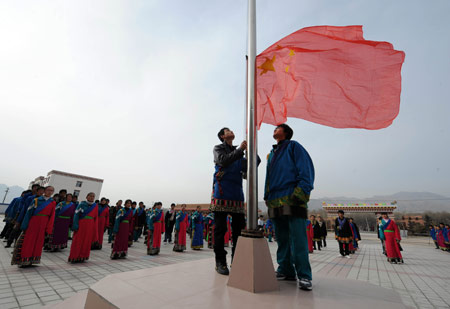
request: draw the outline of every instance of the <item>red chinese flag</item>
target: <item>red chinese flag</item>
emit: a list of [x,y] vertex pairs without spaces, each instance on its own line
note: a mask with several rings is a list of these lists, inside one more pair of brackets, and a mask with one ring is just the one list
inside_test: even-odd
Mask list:
[[285,122],[288,117],[300,118],[320,124],[337,128],[361,128],[374,130],[384,128],[390,125],[399,113],[401,86],[401,69],[405,56],[404,52],[394,50],[392,44],[385,42],[368,41],[363,38],[362,26],[335,27],[331,26],[316,26],[302,29],[282,39],[257,56],[256,62],[257,70],[257,123],[260,128],[262,122],[277,125]]

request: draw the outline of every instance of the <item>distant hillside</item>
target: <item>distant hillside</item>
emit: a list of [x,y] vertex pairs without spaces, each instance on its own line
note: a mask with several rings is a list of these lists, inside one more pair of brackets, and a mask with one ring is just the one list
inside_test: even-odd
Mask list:
[[[25,189],[21,187],[17,186],[9,186],[9,191],[7,195],[4,203],[10,203],[11,200],[16,197],[20,195]],[[0,184],[0,202],[2,202],[5,194],[5,192],[8,187],[8,186],[4,184]]]
[[[450,198],[445,196],[429,192],[400,192],[390,195],[378,195],[368,198],[361,199],[352,197],[346,197],[342,196],[338,197],[328,197],[313,199],[311,199],[308,205],[311,210],[322,209],[322,202],[336,203],[357,202],[388,202],[397,201],[398,211],[407,212],[415,212],[420,213],[426,211],[450,211]],[[267,209],[264,202],[259,202],[259,208],[263,211],[267,211]]]

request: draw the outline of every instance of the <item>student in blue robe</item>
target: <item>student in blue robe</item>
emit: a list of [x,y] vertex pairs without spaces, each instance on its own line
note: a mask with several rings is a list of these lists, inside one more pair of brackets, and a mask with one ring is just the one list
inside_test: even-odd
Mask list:
[[201,212],[201,207],[199,206],[198,205],[196,210],[193,214],[191,218],[192,225],[191,248],[195,250],[199,250],[204,247],[203,246],[203,216]]

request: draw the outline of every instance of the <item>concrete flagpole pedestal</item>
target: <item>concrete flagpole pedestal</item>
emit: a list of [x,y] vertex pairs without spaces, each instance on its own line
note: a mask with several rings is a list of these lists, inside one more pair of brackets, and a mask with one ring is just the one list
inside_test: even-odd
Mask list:
[[259,293],[278,290],[279,286],[274,274],[275,273],[269,248],[266,239],[262,238],[239,237],[237,244],[236,253],[234,257],[230,273],[230,277],[227,285],[236,288],[255,293]]

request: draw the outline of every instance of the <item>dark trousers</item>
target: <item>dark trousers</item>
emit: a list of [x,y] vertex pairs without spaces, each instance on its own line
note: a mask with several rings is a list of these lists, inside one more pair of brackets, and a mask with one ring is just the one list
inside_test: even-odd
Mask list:
[[7,238],[9,234],[8,232],[12,226],[13,225],[9,222],[6,222],[4,227],[0,235],[0,238],[5,238],[5,237]]
[[350,253],[349,246],[351,245],[348,243],[343,243],[339,242],[339,247],[340,253],[342,256],[349,255]]
[[[224,238],[227,231],[227,215],[230,213],[222,212],[214,212],[215,227],[214,230],[214,248],[216,263],[226,264],[226,258],[227,252],[224,248]],[[244,214],[231,213],[232,219],[231,225],[232,231],[232,243],[233,241],[232,250],[232,260],[233,258],[238,237],[241,235],[241,231],[245,225],[245,218]]]
[[326,240],[326,236],[324,236],[322,240],[323,242],[323,247],[326,247],[327,245]]
[[[108,227],[108,243],[111,243],[113,239],[113,227]],[[113,225],[114,227],[114,224]]]
[[10,246],[11,246],[13,242],[17,240],[21,233],[21,231],[20,227],[18,228],[15,226],[12,230],[8,238],[7,245]]
[[164,242],[172,242],[172,236],[174,225],[174,223],[173,223],[169,221],[168,227],[167,225],[166,228],[164,239]]
[[[321,240],[317,241],[315,241],[313,242],[314,248],[314,250],[321,250]],[[317,246],[316,248],[316,244],[317,242]]]
[[436,249],[440,249],[437,241],[434,241],[436,248]]

